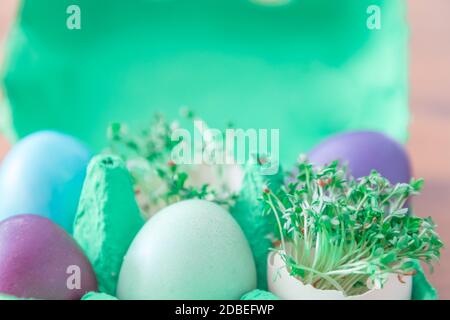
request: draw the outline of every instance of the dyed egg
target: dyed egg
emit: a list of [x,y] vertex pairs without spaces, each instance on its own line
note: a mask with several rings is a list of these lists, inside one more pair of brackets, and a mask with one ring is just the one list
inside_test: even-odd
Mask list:
[[187,200],[172,205],[162,210],[147,222],[134,239],[124,259],[119,278],[117,293],[118,299],[187,299],[191,300],[208,299],[238,299],[244,294],[256,288],[256,274],[255,265],[249,245],[241,229],[228,212],[218,205],[211,202],[200,200]]
[[18,142],[6,156],[0,167],[0,220],[19,214],[36,214],[45,216],[61,226],[70,233],[77,207],[85,175],[87,165],[91,156],[87,148],[79,141],[69,136],[55,132],[43,131],[31,135]]
[[339,160],[343,163],[347,164],[351,175],[356,178],[369,175],[373,169],[377,170],[381,175],[385,177],[392,183],[398,183],[409,182],[411,178],[411,168],[408,156],[403,146],[389,137],[379,132],[363,131],[355,131],[334,136],[325,141],[320,144],[309,153],[308,158],[310,162],[316,165],[323,165],[328,164],[335,160]]
[[94,272],[88,260],[72,238],[61,228],[46,218],[35,215],[18,215],[5,220],[0,223],[0,294],[10,295],[21,298],[52,299],[64,300],[71,299],[80,299],[85,293],[97,290],[97,284]]

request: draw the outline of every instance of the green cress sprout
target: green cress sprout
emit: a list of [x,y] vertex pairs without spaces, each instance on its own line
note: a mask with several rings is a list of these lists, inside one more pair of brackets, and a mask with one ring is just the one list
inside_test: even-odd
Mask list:
[[[133,179],[137,201],[144,216],[148,218],[162,208],[172,203],[189,199],[203,199],[215,202],[228,208],[232,205],[237,197],[223,186],[218,191],[207,184],[195,186],[189,184],[189,172],[193,165],[189,166],[178,165],[171,160],[171,152],[176,145],[182,141],[172,141],[172,134],[179,126],[179,121],[168,122],[161,113],[155,115],[149,127],[137,132],[130,131],[124,124],[114,123],[108,129],[109,146],[105,151],[119,156],[125,161]],[[190,121],[197,120],[191,111],[183,110],[183,118]]]
[[274,215],[277,222],[275,237],[279,240],[275,249],[283,260],[290,275],[318,289],[327,290],[339,290],[348,296],[362,294],[372,288],[382,288],[389,274],[396,274],[399,281],[403,282],[403,276],[413,276],[415,272],[413,260],[419,260],[430,266],[439,260],[442,243],[435,230],[435,225],[431,218],[423,218],[409,215],[405,204],[410,196],[418,194],[423,184],[423,180],[413,180],[409,183],[392,184],[375,171],[366,177],[355,179],[348,176],[346,167],[340,167],[337,161],[321,168],[315,168],[305,160],[299,160],[298,171],[295,181],[274,191],[268,187],[263,191],[264,213]]

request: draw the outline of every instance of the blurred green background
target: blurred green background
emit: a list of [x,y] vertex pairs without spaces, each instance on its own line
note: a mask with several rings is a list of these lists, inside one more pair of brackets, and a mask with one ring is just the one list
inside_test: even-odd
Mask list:
[[[145,126],[155,111],[162,111],[173,118],[181,106],[188,106],[213,127],[224,128],[229,121],[242,128],[280,128],[282,163],[292,163],[300,152],[306,151],[321,139],[334,133],[352,129],[379,129],[402,141],[406,138],[408,121],[407,98],[407,41],[406,8],[404,0],[292,0],[284,5],[261,5],[248,0],[136,0],[132,1],[82,0],[28,0],[22,2],[18,20],[10,37],[4,76],[4,88],[8,99],[2,109],[13,113],[14,131],[8,130],[8,123],[2,129],[12,137],[20,137],[44,128],[57,129],[77,136],[97,149],[105,144],[105,128],[112,121],[126,122],[135,127]],[[69,30],[66,26],[66,8],[73,3],[81,8],[81,30]],[[382,28],[378,30],[367,29],[367,7],[374,4],[379,5],[382,13]]]

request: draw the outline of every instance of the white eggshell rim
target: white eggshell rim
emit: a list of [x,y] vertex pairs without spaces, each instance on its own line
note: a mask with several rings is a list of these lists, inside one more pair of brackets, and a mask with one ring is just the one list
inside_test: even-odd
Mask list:
[[382,289],[373,289],[361,295],[351,296],[345,296],[341,291],[335,290],[324,290],[315,288],[308,284],[304,284],[296,278],[291,276],[287,270],[284,262],[279,254],[275,252],[271,252],[268,257],[268,270],[267,274],[269,291],[270,291],[281,299],[288,300],[410,300],[412,293],[412,277],[404,277],[404,283],[400,282],[395,274],[390,274],[387,281]]

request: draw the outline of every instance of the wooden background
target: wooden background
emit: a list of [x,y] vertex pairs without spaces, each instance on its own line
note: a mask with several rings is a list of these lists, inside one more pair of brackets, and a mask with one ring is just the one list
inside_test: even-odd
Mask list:
[[[426,184],[423,194],[414,203],[416,213],[420,215],[432,216],[439,225],[439,232],[446,244],[450,246],[450,0],[409,0],[409,19],[411,27],[410,49],[411,53],[410,81],[411,85],[410,104],[412,113],[411,132],[408,148],[413,164],[415,176],[426,178]],[[444,250],[440,265],[436,267],[436,271],[430,278],[434,286],[438,288],[441,299],[450,299],[450,268],[450,252]],[[2,48],[7,30],[14,16],[17,0],[1,0],[0,9],[0,66],[2,58]],[[0,159],[7,149],[6,141],[0,137]]]
[[[450,0],[409,0],[409,16],[411,28],[411,55],[410,78],[411,85],[410,104],[413,117],[410,130],[411,135],[408,147],[413,163],[415,176],[425,178],[426,182],[423,194],[414,202],[415,212],[421,215],[429,215],[433,217],[439,226],[438,230],[445,243],[450,247]],[[442,299],[450,299],[450,272],[450,251],[444,249],[440,265],[436,267],[435,273],[430,277],[432,282],[438,289]]]

